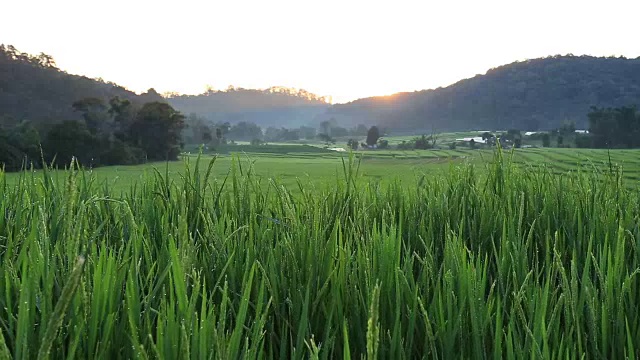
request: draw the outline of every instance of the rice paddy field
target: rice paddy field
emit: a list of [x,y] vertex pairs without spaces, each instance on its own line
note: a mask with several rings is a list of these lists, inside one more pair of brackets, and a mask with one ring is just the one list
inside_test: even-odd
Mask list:
[[[328,150],[313,145],[289,145],[260,146],[240,145],[232,151],[217,155],[216,165],[212,172],[212,179],[220,180],[228,175],[235,157],[239,166],[251,165],[253,177],[258,181],[266,183],[273,180],[295,192],[301,181],[305,187],[334,187],[336,180],[344,171],[343,162],[350,154]],[[370,182],[388,184],[398,181],[413,185],[424,176],[439,176],[447,174],[450,168],[470,164],[479,166],[479,176],[483,173],[483,164],[492,161],[494,150],[458,147],[454,150],[416,150],[412,151],[382,150],[355,152],[360,160],[359,176]],[[623,183],[630,188],[635,188],[640,180],[640,150],[611,150],[548,148],[524,148],[511,151],[505,150],[504,155],[514,165],[526,169],[545,169],[557,175],[572,176],[579,172],[603,174],[615,168],[621,170]],[[156,163],[132,166],[114,166],[87,170],[100,186],[108,186],[113,193],[127,193],[132,184],[141,181],[158,170],[173,180],[180,181],[184,166],[182,161],[166,163]],[[9,185],[15,185],[23,173],[10,173],[5,175]],[[63,172],[53,172],[52,179],[64,178]],[[194,160],[198,154],[185,154],[185,160]],[[201,157],[206,161],[212,159],[214,155],[206,154]]]
[[88,170],[49,170],[0,175],[0,359],[215,359],[260,358],[297,359],[452,358],[637,359],[640,351],[640,196],[636,186],[640,172],[640,152],[561,149],[518,149],[510,153],[488,150],[376,151],[348,154],[297,148],[265,149],[202,159],[188,156],[185,162]]

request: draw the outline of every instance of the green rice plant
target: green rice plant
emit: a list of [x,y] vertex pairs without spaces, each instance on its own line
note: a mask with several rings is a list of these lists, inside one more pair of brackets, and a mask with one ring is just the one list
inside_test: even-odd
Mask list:
[[[392,179],[384,183],[365,180],[360,166],[368,160],[351,153],[337,178],[319,185],[300,178],[292,189],[275,178],[265,180],[255,174],[260,160],[235,158],[229,172],[216,172],[217,157],[204,166],[200,158],[186,159],[179,177],[172,176],[168,165],[162,170],[150,170],[127,191],[117,192],[74,164],[64,171],[23,172],[11,186],[0,173],[0,358],[29,359],[36,358],[175,359],[245,358],[316,359],[351,358],[510,358],[636,358],[640,342],[640,194],[624,183],[622,171],[577,171],[559,174],[551,167],[516,164],[519,152],[498,153],[485,165],[452,161],[445,176],[422,176],[410,187],[406,179]],[[78,268],[77,258],[86,259]]]

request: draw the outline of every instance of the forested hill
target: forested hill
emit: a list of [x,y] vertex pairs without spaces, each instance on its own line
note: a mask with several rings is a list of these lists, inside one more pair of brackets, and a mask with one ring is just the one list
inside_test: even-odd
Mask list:
[[185,114],[195,113],[217,123],[229,122],[233,124],[243,121],[255,123],[262,127],[296,127],[309,124],[316,116],[325,112],[329,107],[328,99],[303,90],[281,87],[273,87],[261,90],[255,89],[247,89],[231,87],[224,91],[217,91],[211,90],[199,95],[173,95],[168,97],[167,101],[175,108]]
[[58,122],[64,120],[78,120],[82,118],[81,114],[73,109],[72,104],[79,100],[87,98],[97,98],[106,102],[110,99],[117,96],[122,99],[128,99],[134,104],[140,105],[146,102],[157,101],[165,101],[158,93],[151,89],[146,94],[138,95],[113,83],[92,79],[82,76],[72,75],[58,69],[53,58],[47,54],[31,55],[20,52],[12,46],[0,45],[0,120],[18,121],[29,120],[37,123],[48,122]]
[[382,125],[390,129],[411,131],[422,130],[437,130],[503,129],[514,128],[525,130],[548,129],[557,127],[565,120],[574,121],[579,128],[587,126],[587,114],[591,106],[612,107],[640,104],[640,59],[604,58],[568,55],[543,58],[513,63],[489,70],[486,74],[460,81],[448,87],[382,97],[365,98],[350,103],[333,106],[323,118],[334,118],[341,123],[361,123]]

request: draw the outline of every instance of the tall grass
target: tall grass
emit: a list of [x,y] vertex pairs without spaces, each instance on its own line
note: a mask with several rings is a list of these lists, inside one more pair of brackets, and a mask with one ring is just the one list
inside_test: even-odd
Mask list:
[[514,167],[499,152],[486,170],[468,165],[452,168],[446,177],[424,177],[412,188],[402,181],[384,187],[363,182],[352,157],[345,166],[344,177],[321,188],[284,188],[275,182],[259,183],[252,175],[250,163],[237,162],[226,179],[210,179],[213,162],[202,170],[202,163],[186,164],[182,179],[174,181],[163,171],[155,172],[122,196],[99,184],[87,173],[73,168],[62,174],[46,171],[39,175],[23,173],[17,186],[9,186],[0,175],[0,358],[107,358],[162,359],[311,358],[436,358],[583,358],[636,359],[640,348],[640,197],[622,185],[619,174],[600,177],[587,173],[569,177]]

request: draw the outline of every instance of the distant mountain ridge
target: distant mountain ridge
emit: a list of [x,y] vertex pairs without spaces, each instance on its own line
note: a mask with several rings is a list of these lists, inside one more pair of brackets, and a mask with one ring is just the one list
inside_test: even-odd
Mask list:
[[114,83],[66,73],[57,68],[51,56],[42,54],[35,56],[20,52],[12,46],[0,45],[0,126],[3,119],[26,120],[42,123],[81,119],[81,115],[72,108],[73,103],[84,98],[95,97],[105,101],[115,96],[128,99],[137,105],[152,101],[167,102],[186,115],[194,113],[213,122],[253,122],[262,127],[297,127],[303,125],[318,125],[325,120],[335,120],[339,126],[353,127],[359,124],[378,125],[397,133],[408,132],[501,129],[539,130],[558,127],[565,121],[574,121],[579,129],[587,126],[587,114],[591,106],[606,107],[617,107],[640,104],[640,59],[565,55],[542,58],[512,63],[488,70],[485,74],[462,80],[452,85],[436,89],[400,93],[388,96],[364,98],[344,104],[331,105],[326,97],[315,95],[304,90],[276,87],[261,90],[230,88],[225,91],[209,91],[199,95],[174,95],[164,98],[152,89],[146,93],[138,95]]
[[486,74],[463,80],[443,88],[396,94],[390,96],[359,99],[349,103],[335,105],[323,115],[323,119],[335,118],[340,123],[351,124],[364,123],[369,125],[376,124],[399,131],[426,131],[434,129],[438,131],[517,128],[523,130],[553,129],[566,121],[574,121],[579,128],[587,126],[587,114],[591,106],[606,107],[616,107],[635,104],[640,105],[640,58],[635,59],[568,55],[535,59],[508,64],[489,70]]
[[129,100],[138,106],[146,102],[165,100],[155,90],[151,89],[146,93],[139,95],[114,83],[67,73],[57,68],[52,57],[42,53],[36,56],[20,52],[13,46],[0,45],[0,118],[7,117],[17,121],[28,120],[38,123],[57,122],[65,120],[80,120],[82,115],[72,109],[72,103],[82,99],[92,97],[100,99],[106,102],[115,96]]
[[282,87],[272,87],[264,90],[254,89],[231,88],[225,91],[209,91],[199,95],[183,95],[167,97],[167,101],[175,108],[186,114],[195,113],[206,118],[210,121],[236,123],[242,121],[255,123],[262,127],[274,126],[279,127],[296,127],[308,124],[312,119],[326,111],[330,106],[328,98],[313,94],[305,90]]

